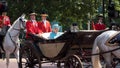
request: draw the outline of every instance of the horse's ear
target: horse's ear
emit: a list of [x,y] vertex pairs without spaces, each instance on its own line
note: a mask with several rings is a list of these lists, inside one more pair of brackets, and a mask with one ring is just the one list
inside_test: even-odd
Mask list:
[[25,18],[25,14],[24,13],[20,16],[23,18]]

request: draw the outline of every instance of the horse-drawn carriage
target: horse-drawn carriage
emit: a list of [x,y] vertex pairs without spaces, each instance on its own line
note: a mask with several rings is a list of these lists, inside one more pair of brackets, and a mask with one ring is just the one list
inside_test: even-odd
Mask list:
[[[9,29],[6,34],[4,38],[3,44],[4,49],[6,57],[6,62],[7,68],[9,65],[9,55],[12,53],[14,53],[15,57],[20,60],[16,62],[19,62],[19,67],[22,68],[41,68],[42,63],[47,62],[53,62],[57,63],[57,66],[60,67],[61,67],[61,63],[63,63],[64,68],[82,68],[84,64],[83,62],[89,62],[89,60],[91,57],[94,53],[92,55],[91,52],[100,53],[97,51],[98,49],[103,50],[108,52],[106,53],[110,52],[109,55],[110,53],[111,55],[111,50],[113,51],[112,49],[116,50],[117,49],[115,48],[120,49],[116,47],[120,47],[118,46],[114,46],[112,47],[106,46],[104,43],[113,35],[116,33],[120,33],[117,31],[105,31],[104,33],[104,30],[80,30],[76,32],[72,32],[70,31],[66,32],[62,35],[55,39],[48,39],[40,38],[36,36],[32,35],[30,36],[32,37],[34,41],[30,41],[22,39],[21,42],[20,54],[18,54],[20,41],[19,40],[19,33],[21,33],[21,30],[25,29],[26,19],[23,17],[25,17],[24,13],[21,17],[19,17]],[[118,50],[113,52],[112,52],[113,54],[119,58],[120,58],[119,56],[120,50]],[[107,60],[108,58],[111,60],[110,55],[109,56],[107,54]],[[93,45],[93,42],[96,42],[96,44],[99,44],[99,45]],[[96,57],[94,57],[92,56],[93,58],[97,58],[98,60],[98,56]],[[105,45],[103,46],[101,46],[100,44],[104,44]],[[109,63],[109,65],[111,65],[111,61],[110,62],[108,61]],[[92,64],[95,65],[95,62]],[[102,49],[98,48],[101,47]],[[120,44],[120,39],[119,42]],[[104,48],[105,47],[105,50]],[[107,49],[109,50],[106,50]],[[96,59],[95,60],[96,62]],[[90,61],[91,63],[91,60]]]
[[[83,49],[87,49],[92,48],[92,47],[94,40],[96,37],[97,36],[103,32],[101,29],[101,31],[93,30],[81,30],[77,32],[66,32],[62,35],[55,39],[46,39],[40,38],[36,36],[32,35],[30,36],[32,37],[34,41],[28,41],[24,40],[21,44],[22,45],[20,51],[20,65],[19,63],[20,68],[30,67],[34,68],[38,67],[36,68],[41,68],[41,64],[45,62],[55,62],[57,63],[57,67],[61,68],[61,63],[63,63],[64,68],[83,68],[83,63],[82,63],[86,58],[84,57],[85,55],[83,51]],[[88,60],[88,57],[87,58]]]

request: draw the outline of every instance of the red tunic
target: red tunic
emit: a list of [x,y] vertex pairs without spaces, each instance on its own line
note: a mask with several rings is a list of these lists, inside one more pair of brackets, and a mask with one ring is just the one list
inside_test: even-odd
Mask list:
[[7,26],[11,26],[9,17],[7,16],[0,16],[0,29],[3,25]]
[[104,30],[106,28],[105,24],[101,23],[97,23],[96,25],[95,23],[95,29],[98,30]]
[[43,33],[47,32],[51,32],[52,31],[50,22],[48,21],[46,21],[46,27],[43,22],[38,22],[38,26],[40,30],[42,30]]
[[35,21],[33,25],[33,22],[30,20],[29,19],[26,23],[26,30],[27,28],[26,38],[30,38],[31,37],[27,35],[30,33],[35,34],[43,33],[42,32],[38,27],[38,23],[36,22]]

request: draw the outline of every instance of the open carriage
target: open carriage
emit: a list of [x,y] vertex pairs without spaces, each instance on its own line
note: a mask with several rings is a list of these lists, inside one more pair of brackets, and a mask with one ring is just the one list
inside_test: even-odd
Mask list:
[[40,65],[45,62],[55,62],[57,63],[57,67],[60,68],[61,68],[61,63],[63,63],[64,68],[83,68],[83,63],[81,62],[83,62],[85,58],[86,60],[85,55],[85,53],[84,55],[83,49],[87,49],[92,48],[93,43],[95,38],[104,31],[90,30],[81,30],[77,32],[66,32],[62,35],[55,39],[50,39],[48,40],[34,36],[32,36],[34,40],[34,42],[30,42],[30,41],[25,40],[20,44],[22,45],[20,51],[20,65],[19,63],[20,68],[39,68],[43,67]]

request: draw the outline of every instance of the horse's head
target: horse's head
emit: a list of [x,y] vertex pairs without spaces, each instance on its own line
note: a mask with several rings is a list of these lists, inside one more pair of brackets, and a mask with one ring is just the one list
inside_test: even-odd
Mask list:
[[25,29],[26,25],[26,21],[27,21],[25,18],[25,14],[23,14],[16,20],[15,20],[11,27],[10,26],[9,33],[11,29],[20,31],[21,29]]
[[25,13],[24,15],[23,13],[19,19],[18,18],[19,24],[20,29],[25,29],[27,19],[26,21],[25,17]]

